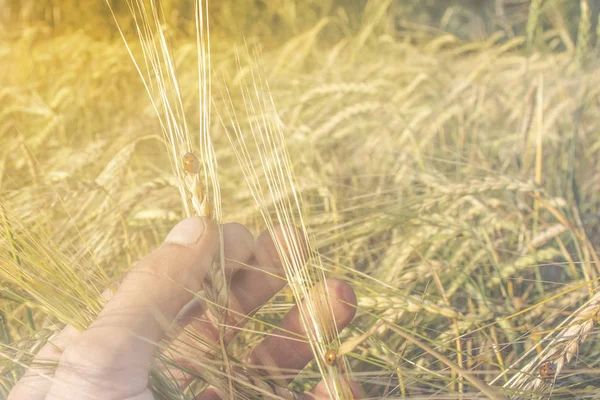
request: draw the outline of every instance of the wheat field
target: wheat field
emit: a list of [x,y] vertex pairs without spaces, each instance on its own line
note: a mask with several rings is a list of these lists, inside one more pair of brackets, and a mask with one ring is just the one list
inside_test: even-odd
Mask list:
[[[80,7],[67,0],[45,13],[41,3],[6,1],[6,21],[0,29],[0,384],[0,398],[5,398],[43,344],[67,323],[84,330],[103,307],[102,293],[161,241],[172,226],[187,215],[209,215],[219,222],[238,221],[257,233],[283,221],[302,226],[314,252],[302,281],[279,293],[256,314],[223,354],[239,361],[305,294],[306,285],[337,277],[355,287],[358,312],[349,327],[333,335],[344,372],[359,384],[365,398],[600,398],[598,322],[599,310],[600,178],[600,82],[598,5],[591,1],[507,1],[495,24],[458,1],[444,10],[410,1],[377,0],[344,2],[165,1],[148,23],[133,17],[155,1],[95,1]],[[314,337],[316,359],[289,385],[293,394],[306,391],[326,375],[319,357],[326,348]],[[178,155],[191,140],[207,173],[193,181],[180,168]],[[150,379],[156,399],[193,399],[192,391],[179,391],[157,372]],[[204,295],[225,309],[218,269]],[[218,374],[197,378],[196,387],[223,384]],[[258,378],[235,384],[239,398],[249,398],[242,386],[262,386]],[[244,145],[247,132],[258,133],[259,143]],[[269,190],[258,188],[253,182],[276,182]],[[280,398],[276,391],[263,398]],[[319,304],[310,309],[318,317]]]

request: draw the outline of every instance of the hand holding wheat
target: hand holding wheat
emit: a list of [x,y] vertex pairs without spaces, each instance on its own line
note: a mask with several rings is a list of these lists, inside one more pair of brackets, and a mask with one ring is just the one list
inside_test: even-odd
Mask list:
[[[206,306],[195,302],[195,293],[202,289],[204,278],[211,265],[218,246],[218,228],[208,218],[192,217],[181,222],[169,233],[163,245],[144,258],[125,278],[114,294],[109,289],[106,293],[107,304],[93,324],[83,333],[69,325],[42,349],[29,370],[9,395],[10,400],[62,399],[66,398],[93,399],[152,399],[148,378],[156,351],[169,352],[172,357],[195,374],[208,374],[210,367],[218,355],[210,344],[219,340],[219,327],[206,311]],[[238,224],[225,224],[223,228],[224,248],[230,300],[225,341],[230,342],[247,319],[285,286],[286,281],[281,276],[281,263],[271,235],[264,232],[255,240],[246,228]],[[245,365],[255,365],[263,371],[266,383],[277,380],[288,383],[292,376],[282,377],[281,371],[299,371],[314,357],[310,345],[304,340],[305,336],[297,305],[287,315],[276,330],[253,349]],[[328,319],[342,329],[352,320],[355,311],[356,298],[351,287],[339,281],[329,280],[326,284],[330,295],[333,313]],[[192,381],[191,375],[174,368],[165,375],[172,377],[175,385],[185,389]],[[226,397],[215,388],[209,388],[194,397],[199,400]],[[308,394],[308,398],[329,398],[323,381]],[[275,384],[269,383],[264,398],[281,397]],[[195,346],[185,346],[192,336]],[[275,234],[284,234],[287,229],[279,228]],[[241,369],[239,379],[253,379],[243,376]],[[162,342],[169,342],[168,346],[158,346]],[[251,264],[255,268],[243,268]]]

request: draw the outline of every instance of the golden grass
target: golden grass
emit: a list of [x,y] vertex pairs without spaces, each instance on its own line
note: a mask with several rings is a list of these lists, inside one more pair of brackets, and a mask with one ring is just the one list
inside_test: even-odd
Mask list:
[[[304,277],[257,314],[205,376],[209,383],[248,397],[252,392],[274,397],[289,395],[284,389],[276,393],[259,375],[246,378],[235,369],[247,349],[267,333],[312,284],[326,276],[344,279],[356,287],[359,312],[349,329],[334,335],[345,372],[360,383],[367,396],[472,398],[479,394],[529,397],[544,393],[571,398],[593,393],[597,386],[598,350],[595,332],[598,222],[598,103],[600,75],[593,56],[582,46],[590,40],[590,20],[581,20],[577,48],[538,53],[534,43],[564,41],[561,30],[540,32],[535,7],[524,38],[493,35],[480,42],[465,42],[450,34],[404,31],[391,38],[382,15],[387,2],[371,2],[361,26],[336,44],[322,44],[319,34],[332,23],[326,18],[256,59],[251,52],[235,52],[222,37],[211,40],[211,65],[218,78],[209,83],[208,60],[197,56],[208,46],[192,37],[147,36],[143,45],[126,34],[131,53],[142,67],[136,71],[121,40],[94,40],[80,32],[49,39],[35,28],[1,42],[0,62],[9,72],[0,76],[0,271],[2,286],[2,394],[6,394],[47,336],[66,323],[85,328],[100,308],[99,294],[162,239],[169,227],[186,214],[212,213],[219,220],[244,222],[257,231],[282,221],[305,227],[308,239],[318,253]],[[292,384],[294,390],[306,389],[331,372],[319,357]],[[192,150],[205,162],[198,177],[189,177],[181,167],[182,156]],[[160,398],[181,398],[166,378],[154,373],[152,383]],[[556,380],[540,379],[537,368],[550,359],[558,364]],[[287,262],[288,279],[299,269],[300,252]],[[322,357],[327,348],[323,337],[313,337],[314,352]],[[217,291],[209,299],[217,313],[227,308]],[[303,316],[318,325],[319,311]],[[144,34],[159,35],[159,26],[151,26]],[[147,76],[145,87],[137,74]],[[219,367],[230,364],[227,375]]]

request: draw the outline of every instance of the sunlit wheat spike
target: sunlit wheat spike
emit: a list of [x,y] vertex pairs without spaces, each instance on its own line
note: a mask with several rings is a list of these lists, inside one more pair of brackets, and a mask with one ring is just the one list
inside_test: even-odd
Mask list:
[[[138,61],[123,32],[119,29],[131,57],[148,93],[158,119],[170,156],[172,170],[178,181],[179,190],[187,216],[195,215],[209,217],[220,226],[221,218],[220,188],[217,173],[217,162],[209,131],[211,105],[210,40],[208,16],[208,0],[198,0],[194,2],[195,14],[197,62],[200,126],[198,140],[194,139],[190,133],[186,119],[182,96],[177,76],[176,67],[160,16],[160,5],[155,0],[127,0],[127,4],[131,12],[140,42],[142,53],[141,61]],[[214,315],[224,321],[228,303],[221,232],[219,250],[211,268],[207,273],[204,288],[207,306]],[[223,343],[222,350],[223,360],[227,361],[227,354]]]
[[[0,202],[0,252],[11,256],[0,258],[0,273],[3,277],[3,286],[6,293],[25,302],[34,302],[39,310],[82,329],[88,326],[93,315],[99,312],[101,305],[99,301],[99,289],[91,284],[93,275],[89,275],[87,283],[78,273],[80,267],[68,254],[61,252],[61,250],[42,226],[36,223],[26,224],[15,214]],[[99,269],[95,278],[102,281],[105,277],[104,271]],[[90,313],[81,313],[85,309]]]
[[[194,139],[190,133],[186,117],[175,63],[161,18],[160,5],[154,0],[127,0],[126,3],[129,8],[141,46],[141,57],[137,54],[127,40],[125,33],[121,29],[113,12],[113,15],[130,56],[149,96],[160,125],[170,158],[172,170],[180,182],[179,188],[186,214],[211,216],[212,207],[215,207],[215,215],[218,215],[219,206],[218,183],[216,179],[216,162],[208,128],[210,123],[210,58],[208,16],[206,12],[209,2],[198,0],[195,4],[198,60],[200,128],[198,139]],[[190,192],[190,184],[185,182],[190,180],[183,169],[184,157],[187,152],[196,152],[201,164],[203,187],[204,198],[198,199],[197,191]],[[112,13],[110,2],[107,3]]]
[[[343,374],[350,372],[348,363],[340,356],[336,368],[327,364],[325,356],[330,347],[329,342],[334,341],[334,351],[339,345],[337,327],[326,324],[325,315],[333,315],[328,295],[314,297],[309,295],[309,289],[325,279],[321,259],[312,249],[311,237],[307,233],[306,225],[303,215],[303,200],[295,182],[291,159],[287,153],[283,127],[264,75],[258,67],[250,66],[249,82],[243,76],[239,84],[247,125],[243,125],[235,111],[229,88],[222,89],[227,114],[219,114],[252,195],[275,242],[289,284],[297,303],[305,302],[306,307],[300,307],[300,316],[320,372],[332,398],[348,398],[346,386],[342,384]],[[260,54],[256,49],[253,54],[256,65],[260,65]],[[277,234],[275,220],[281,224],[280,234]],[[240,69],[240,53],[236,52],[237,62]]]
[[122,172],[126,167],[135,149],[136,141],[126,146],[120,150],[106,166],[96,179],[96,184],[102,187],[110,194],[111,194],[117,190],[123,174]]

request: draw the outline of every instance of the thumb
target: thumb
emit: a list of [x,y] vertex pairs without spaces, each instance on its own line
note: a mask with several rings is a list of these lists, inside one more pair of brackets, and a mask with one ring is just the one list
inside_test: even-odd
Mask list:
[[49,398],[58,398],[70,393],[86,394],[93,397],[108,398],[115,396],[130,396],[146,389],[150,364],[158,342],[164,337],[166,330],[179,312],[201,288],[203,280],[213,261],[218,243],[218,229],[208,218],[192,217],[182,221],[173,228],[162,245],[138,263],[128,274],[117,291],[91,326],[73,343],[64,352],[55,375],[56,382],[52,385]]

